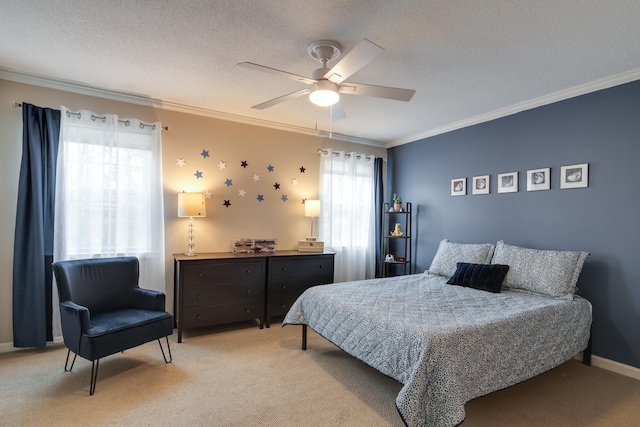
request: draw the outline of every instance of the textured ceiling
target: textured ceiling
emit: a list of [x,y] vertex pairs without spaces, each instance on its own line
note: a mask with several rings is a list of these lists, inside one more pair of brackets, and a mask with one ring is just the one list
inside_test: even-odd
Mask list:
[[[98,1],[0,0],[0,67],[75,82],[99,88],[137,94],[170,103],[299,128],[324,130],[392,145],[416,139],[448,127],[553,94],[621,74],[640,77],[640,0],[517,0],[362,1],[242,0],[170,0]],[[306,76],[321,65],[307,54],[307,46],[315,40],[330,39],[343,44],[344,54],[365,38],[384,48],[385,52],[346,81],[416,89],[415,97],[408,103],[367,97],[341,96],[347,118],[330,124],[327,109],[316,109],[305,96],[261,111],[251,106],[308,86],[288,79],[236,66],[238,62],[248,61]]]

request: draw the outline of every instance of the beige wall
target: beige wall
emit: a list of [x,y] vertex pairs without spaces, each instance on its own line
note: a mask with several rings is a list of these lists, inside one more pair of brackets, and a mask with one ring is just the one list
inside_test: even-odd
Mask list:
[[[278,238],[278,249],[297,249],[297,241],[309,234],[310,222],[303,214],[302,198],[318,198],[318,148],[331,148],[386,157],[386,149],[350,143],[148,107],[8,81],[0,79],[0,175],[3,181],[0,190],[0,350],[12,347],[12,275],[15,216],[19,171],[22,152],[22,124],[21,109],[12,107],[12,101],[27,102],[44,107],[59,108],[62,104],[72,110],[86,109],[99,113],[113,113],[123,118],[134,117],[147,122],[161,121],[163,126],[169,126],[169,131],[162,131],[165,221],[166,283],[168,308],[173,304],[173,267],[172,254],[186,250],[187,219],[176,217],[177,193],[181,191],[209,191],[213,194],[207,201],[207,218],[194,219],[196,250],[200,252],[230,251],[233,238]],[[197,179],[194,175],[196,169],[203,172],[203,179]],[[217,166],[220,160],[228,164],[224,171]],[[257,202],[257,194],[264,194],[265,201]],[[178,158],[184,158],[184,168],[177,165]],[[247,191],[244,198],[237,195],[240,189]],[[232,187],[225,186],[225,179],[232,179]],[[203,149],[209,151],[209,157],[200,156]],[[223,200],[230,200],[231,206],[226,208]],[[241,167],[241,161],[247,161],[248,168]],[[282,202],[282,194],[288,195],[288,201]],[[267,171],[269,164],[274,166],[274,172]],[[276,181],[281,185],[279,191],[274,188]],[[260,181],[253,181],[254,174],[259,175]],[[305,173],[300,173],[300,167],[305,167]],[[297,178],[297,186],[291,182]]]

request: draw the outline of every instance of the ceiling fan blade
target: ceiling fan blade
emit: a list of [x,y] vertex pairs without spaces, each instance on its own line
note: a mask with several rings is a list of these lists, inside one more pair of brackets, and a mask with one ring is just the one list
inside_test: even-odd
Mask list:
[[346,118],[346,114],[343,107],[342,106],[339,102],[330,107],[330,117],[332,122],[338,121]]
[[378,46],[366,39],[364,39],[359,43],[341,60],[324,75],[324,78],[339,84],[384,52],[384,49]]
[[247,68],[278,75],[292,79],[310,85],[318,82],[317,80],[280,70],[265,66],[249,62],[242,62],[237,64],[238,65]]
[[409,102],[416,91],[407,89],[390,87],[348,82],[341,85],[339,92],[342,93],[356,95],[369,96],[383,98]]
[[255,109],[262,110],[289,100],[294,99],[307,94],[310,93],[310,89],[303,89],[301,90],[287,94],[253,106],[251,108]]

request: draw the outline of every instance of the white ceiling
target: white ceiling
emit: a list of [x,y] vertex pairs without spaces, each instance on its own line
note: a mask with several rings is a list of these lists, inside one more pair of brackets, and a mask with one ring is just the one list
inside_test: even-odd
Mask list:
[[[494,117],[611,84],[640,78],[640,0],[419,0],[415,1],[363,0],[342,1],[270,0],[170,0],[100,1],[0,0],[0,64],[3,68],[151,98],[175,107],[183,106],[206,114],[302,129],[318,129],[390,145],[406,142],[469,123]],[[327,109],[318,109],[303,97],[260,111],[251,106],[308,86],[288,79],[237,66],[239,62],[248,61],[306,76],[321,65],[307,54],[307,46],[315,40],[330,39],[342,43],[344,54],[365,38],[384,48],[385,52],[346,81],[416,89],[415,97],[408,103],[367,97],[341,96],[347,119],[330,124]]]

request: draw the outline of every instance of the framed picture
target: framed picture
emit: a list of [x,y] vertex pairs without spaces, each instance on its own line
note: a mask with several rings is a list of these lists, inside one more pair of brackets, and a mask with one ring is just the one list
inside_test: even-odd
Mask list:
[[466,195],[466,178],[457,178],[451,180],[451,196],[462,196]]
[[483,194],[489,194],[490,186],[489,188],[490,182],[490,175],[479,176],[473,177],[473,181],[472,194],[476,195]]
[[511,193],[518,192],[518,172],[512,172],[506,173],[498,174],[498,193]]
[[583,188],[588,187],[588,165],[586,162],[585,164],[581,164],[565,166],[561,167],[561,171],[560,186],[561,189],[576,188]]
[[550,190],[550,168],[543,168],[541,169],[527,170],[527,191]]

